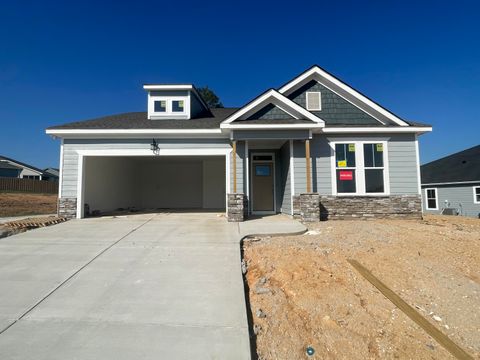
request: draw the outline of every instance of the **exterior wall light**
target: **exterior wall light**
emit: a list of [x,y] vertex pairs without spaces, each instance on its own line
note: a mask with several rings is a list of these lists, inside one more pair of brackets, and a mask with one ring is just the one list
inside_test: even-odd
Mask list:
[[153,151],[151,152],[157,153],[159,149],[158,143],[157,143],[155,139],[152,139],[152,143],[150,145],[150,149]]

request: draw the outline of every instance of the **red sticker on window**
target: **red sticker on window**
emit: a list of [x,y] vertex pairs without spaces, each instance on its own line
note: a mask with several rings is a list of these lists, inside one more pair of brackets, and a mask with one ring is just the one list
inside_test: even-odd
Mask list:
[[344,181],[349,180],[353,180],[353,171],[340,171],[339,174],[339,180]]

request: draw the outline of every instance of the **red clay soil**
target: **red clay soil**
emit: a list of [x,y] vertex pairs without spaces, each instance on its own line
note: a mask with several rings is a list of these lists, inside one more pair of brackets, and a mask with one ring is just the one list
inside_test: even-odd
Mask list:
[[57,205],[57,194],[44,194],[22,193],[6,193],[0,192],[0,217],[8,217],[30,215],[52,214],[56,213]]
[[[329,221],[311,225],[312,235],[264,238],[259,241],[245,241],[244,258],[248,264],[246,278],[249,288],[249,298],[256,334],[256,347],[260,359],[453,359],[451,355],[367,281],[346,260],[356,259],[439,329],[475,358],[480,358],[480,220],[457,217],[428,216],[423,220]],[[312,346],[316,351],[314,356],[308,357],[305,353],[306,346]]]

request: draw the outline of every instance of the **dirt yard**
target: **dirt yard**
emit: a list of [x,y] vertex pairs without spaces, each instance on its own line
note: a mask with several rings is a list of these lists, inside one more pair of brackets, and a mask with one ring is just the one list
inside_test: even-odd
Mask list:
[[[457,217],[426,216],[424,220],[329,221],[311,225],[309,234],[299,236],[263,238],[258,241],[244,241],[244,258],[247,263],[247,279],[258,357],[264,359],[454,359],[447,351],[389,301],[348,263],[346,259],[356,259],[458,345],[475,358],[480,358],[480,220]],[[305,350],[308,345],[315,349],[314,356],[307,356]]]
[[56,213],[57,203],[57,194],[45,194],[23,193],[8,193],[0,192],[0,217],[5,217],[42,214],[49,214]]

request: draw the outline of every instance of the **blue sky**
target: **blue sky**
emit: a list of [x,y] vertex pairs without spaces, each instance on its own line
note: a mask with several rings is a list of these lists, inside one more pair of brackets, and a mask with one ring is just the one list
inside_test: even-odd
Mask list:
[[0,1],[0,153],[41,167],[58,166],[59,143],[45,135],[44,130],[48,126],[122,112],[146,110],[146,96],[141,87],[143,83],[166,82],[189,82],[214,89],[226,106],[240,106],[270,87],[278,87],[313,64],[318,64],[403,118],[433,124],[434,132],[421,137],[421,161],[425,162],[480,143],[480,26],[478,20],[479,9],[475,2],[409,1],[394,2],[382,1],[310,1],[280,2],[276,1],[234,2],[93,1],[70,2],[64,1]]

